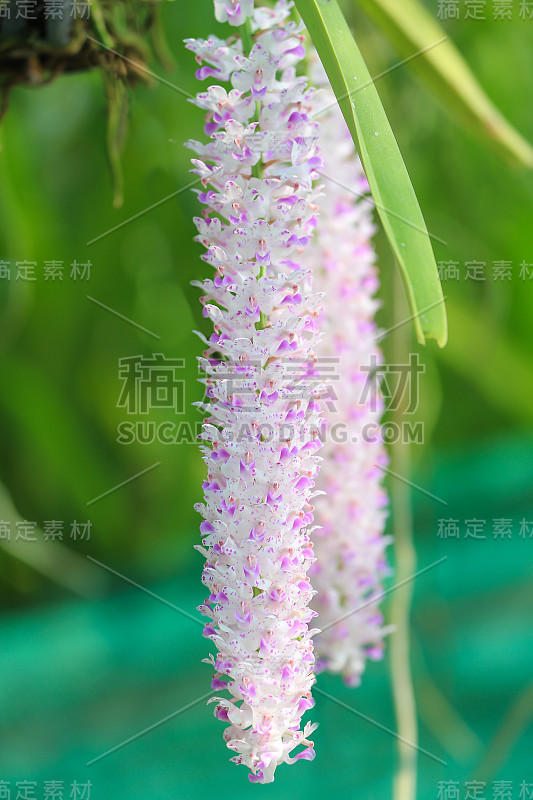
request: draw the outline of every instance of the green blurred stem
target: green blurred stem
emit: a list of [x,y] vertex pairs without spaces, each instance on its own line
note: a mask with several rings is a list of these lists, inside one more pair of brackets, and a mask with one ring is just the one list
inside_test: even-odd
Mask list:
[[520,691],[508,710],[500,727],[491,741],[484,756],[475,771],[473,779],[478,780],[483,780],[488,783],[498,772],[506,762],[513,747],[531,721],[533,714],[533,681]]
[[[265,329],[268,325],[268,319],[266,315],[262,312],[260,312],[260,328],[261,330]],[[266,268],[262,266],[260,270],[260,278],[261,278],[265,277],[266,273]]]
[[[391,612],[391,621],[396,630],[390,637],[390,657],[392,686],[398,736],[398,768],[394,778],[393,800],[415,800],[417,783],[417,756],[418,730],[416,704],[411,671],[410,648],[410,620],[413,585],[408,579],[416,572],[416,555],[413,540],[412,510],[409,486],[402,481],[393,478],[391,482],[391,500],[393,524],[395,567],[395,583],[407,582],[392,593]],[[395,331],[391,351],[392,361],[396,364],[408,363],[410,336],[410,326],[403,325]],[[399,441],[391,450],[392,471],[407,479],[410,472],[410,457],[409,446]],[[395,269],[393,292],[394,323],[400,323],[406,318],[404,294],[399,271]],[[401,404],[393,413],[394,422],[401,423],[403,411]]]
[[427,665],[422,646],[414,631],[412,631],[411,640],[413,648],[413,656],[418,667],[417,672],[421,676],[417,681],[416,692],[418,700],[419,717],[443,748],[447,750],[456,762],[468,764],[477,756],[482,749],[482,741],[468,725],[457,710],[447,698],[434,679]]
[[240,26],[239,30],[242,41],[243,47],[243,53],[244,55],[248,54],[249,55],[253,47],[254,42],[252,32],[250,20],[251,19],[247,18],[244,24]]
[[103,11],[99,0],[92,0],[91,7],[91,15],[92,21],[103,44],[114,49],[116,43],[108,31]]
[[[61,541],[46,541],[43,532],[36,528],[36,541],[12,540],[0,540],[0,550],[38,572],[57,584],[79,596],[90,599],[104,594],[108,586],[108,577],[94,570],[84,557],[75,552]],[[5,521],[9,521],[10,525],[20,523],[22,519],[5,487],[0,482],[0,518]]]

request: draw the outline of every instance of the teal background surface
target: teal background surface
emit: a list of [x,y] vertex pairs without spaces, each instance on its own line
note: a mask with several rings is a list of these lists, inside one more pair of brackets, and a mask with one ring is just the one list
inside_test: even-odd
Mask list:
[[[91,798],[153,798],[182,797],[196,800],[213,791],[220,799],[255,796],[258,788],[248,783],[247,770],[232,766],[220,736],[224,726],[213,718],[205,700],[174,714],[209,691],[210,667],[200,662],[209,649],[199,625],[167,605],[115,577],[109,593],[94,602],[55,602],[38,611],[21,611],[2,620],[0,666],[2,675],[0,776],[5,780],[75,780],[92,783]],[[531,541],[518,536],[520,519],[533,520],[531,440],[502,441],[476,449],[467,461],[451,455],[437,457],[430,489],[447,502],[446,517],[510,518],[514,521],[512,539],[458,540],[438,538],[434,501],[416,502],[416,535],[428,540],[419,558],[420,569],[446,556],[446,560],[415,579],[413,664],[421,719],[421,747],[448,763],[442,765],[423,753],[419,754],[420,798],[439,798],[439,782],[459,782],[462,797],[486,746],[500,728],[517,695],[527,687],[531,678]],[[393,735],[319,694],[316,707],[306,716],[320,723],[314,735],[317,759],[278,769],[276,783],[259,789],[265,796],[298,800],[328,795],[370,798],[390,797],[395,758]],[[361,688],[348,690],[337,677],[319,676],[317,687],[383,726],[395,730],[387,661],[368,665]],[[486,782],[485,797],[493,797],[493,781],[512,781],[516,798],[522,781],[532,782],[531,750],[533,741],[526,714],[525,724],[504,741],[480,779]],[[193,615],[204,594],[193,571],[146,587],[165,600]],[[434,696],[435,687],[462,718],[460,724]],[[99,756],[155,724],[154,728],[104,757]],[[128,577],[142,582],[142,570]],[[523,697],[523,710],[533,701]]]

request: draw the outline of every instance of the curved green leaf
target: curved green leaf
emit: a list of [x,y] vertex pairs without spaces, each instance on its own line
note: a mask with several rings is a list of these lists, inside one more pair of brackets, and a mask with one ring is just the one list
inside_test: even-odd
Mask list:
[[352,36],[336,0],[296,0],[296,5],[309,32],[332,86],[361,158],[381,220],[393,251],[400,267],[412,310],[418,340],[423,344],[426,338],[435,338],[441,347],[445,345],[447,338],[447,323],[443,297],[434,256],[426,226],[413,188],[400,152],[378,94],[359,50]]
[[410,59],[410,65],[420,78],[449,110],[460,120],[472,126],[475,131],[483,135],[504,154],[510,157],[521,165],[533,168],[533,148],[502,115],[488,97],[460,53],[442,28],[418,0],[361,0],[356,1],[388,36],[402,54],[409,56],[420,52],[421,58]]

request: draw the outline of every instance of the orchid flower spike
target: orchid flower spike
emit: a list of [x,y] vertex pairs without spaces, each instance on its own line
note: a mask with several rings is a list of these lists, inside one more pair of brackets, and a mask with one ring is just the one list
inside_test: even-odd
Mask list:
[[212,688],[229,691],[229,698],[216,696],[215,716],[227,724],[223,737],[234,754],[232,761],[247,765],[251,782],[270,783],[279,764],[314,758],[311,723],[301,724],[302,714],[314,705],[311,694],[314,677],[312,587],[307,573],[315,560],[310,535],[313,522],[312,498],[319,465],[320,387],[314,378],[321,298],[313,290],[307,250],[317,219],[315,180],[322,161],[318,154],[318,124],[310,119],[314,92],[295,69],[304,55],[302,27],[289,19],[292,3],[281,0],[272,8],[254,8],[253,0],[215,0],[216,18],[234,26],[246,24],[253,43],[251,52],[243,52],[242,38],[186,40],[199,63],[198,78],[229,82],[229,89],[213,83],[192,101],[206,112],[205,141],[187,143],[194,152],[193,169],[203,184],[198,198],[205,208],[196,220],[199,242],[207,249],[203,257],[215,275],[196,284],[202,289],[203,313],[213,327],[200,360],[206,392],[202,448],[207,473],[200,504],[202,545],[197,548],[205,558],[203,581],[209,593],[200,610],[208,619],[203,633],[217,648],[210,660],[214,670]]

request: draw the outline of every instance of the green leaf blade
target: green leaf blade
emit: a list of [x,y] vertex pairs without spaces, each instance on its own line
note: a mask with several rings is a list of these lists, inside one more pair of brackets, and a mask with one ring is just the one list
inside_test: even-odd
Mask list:
[[412,310],[418,340],[424,344],[426,338],[435,338],[441,347],[447,343],[447,326],[445,306],[434,256],[424,219],[403,160],[386,115],[368,70],[336,0],[296,0],[296,5],[310,34],[332,86],[359,153],[385,231],[400,268]]
[[410,56],[417,52],[421,58],[410,59],[410,66],[420,79],[460,123],[465,123],[491,143],[500,153],[520,166],[533,168],[533,148],[515,128],[508,122],[489,98],[457,48],[447,37],[445,31],[418,0],[365,0],[356,0],[361,8],[380,28],[403,55]]

